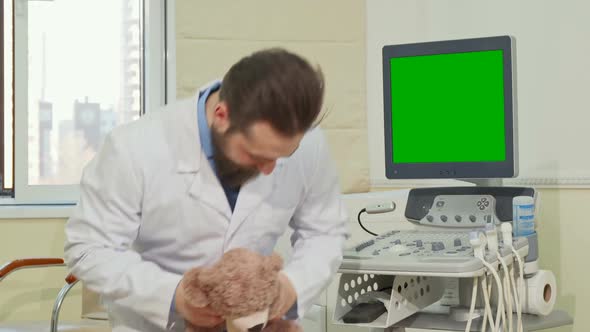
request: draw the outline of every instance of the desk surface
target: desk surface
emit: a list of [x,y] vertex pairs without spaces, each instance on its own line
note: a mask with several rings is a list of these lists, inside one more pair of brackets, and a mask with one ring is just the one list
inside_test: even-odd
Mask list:
[[[403,328],[423,330],[450,331],[464,331],[466,323],[453,320],[447,315],[423,313],[418,313],[407,318],[394,325],[394,327],[385,330],[386,332],[403,331]],[[535,331],[558,327],[573,324],[573,318],[566,312],[559,310],[554,310],[549,316],[539,316],[527,314],[523,315],[523,325],[524,331]],[[473,320],[471,331],[480,331],[482,317],[478,319]],[[513,321],[516,322],[516,314]]]

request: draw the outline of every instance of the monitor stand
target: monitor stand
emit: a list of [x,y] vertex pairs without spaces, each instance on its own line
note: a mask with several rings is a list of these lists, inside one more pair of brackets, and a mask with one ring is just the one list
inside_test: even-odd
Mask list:
[[457,179],[457,180],[475,184],[475,186],[494,187],[499,187],[503,186],[503,179],[501,178],[486,178],[482,179]]

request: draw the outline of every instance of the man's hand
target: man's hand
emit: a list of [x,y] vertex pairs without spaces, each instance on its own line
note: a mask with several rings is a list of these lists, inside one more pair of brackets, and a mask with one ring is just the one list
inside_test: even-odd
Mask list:
[[295,303],[297,299],[297,295],[293,285],[287,276],[283,272],[279,272],[278,281],[279,279],[279,293],[277,297],[272,305],[270,315],[270,320],[281,319],[289,310]]
[[220,325],[224,320],[223,318],[207,306],[203,307],[198,307],[191,305],[189,301],[187,301],[185,292],[181,280],[181,285],[176,289],[175,302],[175,309],[184,319],[193,325],[200,327],[214,327]]

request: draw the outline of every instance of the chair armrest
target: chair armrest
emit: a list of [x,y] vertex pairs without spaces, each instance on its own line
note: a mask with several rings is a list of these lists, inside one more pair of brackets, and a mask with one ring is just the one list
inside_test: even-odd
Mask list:
[[[59,258],[34,258],[30,259],[20,259],[9,262],[0,267],[0,281],[4,279],[9,274],[19,269],[44,267],[53,266],[64,266],[66,265],[63,259]],[[72,274],[68,274],[65,279],[66,283],[62,288],[59,293],[54,304],[52,312],[50,330],[52,332],[58,332],[58,323],[60,310],[65,297],[69,291],[79,280]]]
[[79,280],[72,274],[68,274],[65,279],[66,283],[69,284],[74,284]]
[[4,279],[7,275],[20,269],[33,268],[45,267],[52,266],[64,266],[66,265],[63,259],[59,258],[31,258],[29,259],[19,259],[12,261],[0,266],[0,281]]

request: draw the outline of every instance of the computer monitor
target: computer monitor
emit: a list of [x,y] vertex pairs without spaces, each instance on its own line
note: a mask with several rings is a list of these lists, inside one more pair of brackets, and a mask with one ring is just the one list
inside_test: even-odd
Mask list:
[[384,46],[383,51],[383,82],[385,134],[386,177],[390,179],[490,179],[515,177],[518,173],[516,139],[516,113],[514,69],[514,39],[509,36],[479,38]]

